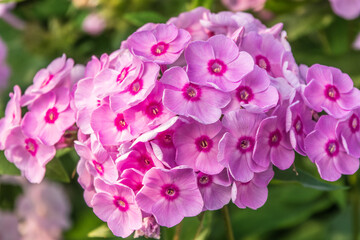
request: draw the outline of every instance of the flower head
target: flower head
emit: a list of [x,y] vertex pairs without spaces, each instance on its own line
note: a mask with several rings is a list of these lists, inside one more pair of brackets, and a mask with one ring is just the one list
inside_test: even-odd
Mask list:
[[181,222],[184,217],[197,216],[202,210],[204,204],[199,190],[197,186],[197,182],[195,173],[191,168],[181,167],[177,167],[170,170],[157,168],[153,168],[146,173],[143,180],[144,186],[136,196],[136,201],[141,209],[146,212],[153,214],[157,222],[162,226],[171,227]]

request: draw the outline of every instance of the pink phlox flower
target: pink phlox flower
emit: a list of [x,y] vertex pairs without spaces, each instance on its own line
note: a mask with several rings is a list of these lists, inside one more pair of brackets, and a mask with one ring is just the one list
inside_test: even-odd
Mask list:
[[120,179],[119,183],[123,184],[129,187],[133,190],[135,194],[141,189],[143,185],[142,182],[144,175],[143,173],[136,169],[132,168],[128,168],[123,171],[120,177]]
[[164,105],[173,112],[186,117],[190,117],[204,124],[210,124],[219,120],[222,114],[222,110],[230,101],[230,95],[209,87],[206,87],[191,83],[185,71],[179,67],[173,67],[165,72],[160,81],[164,84],[165,88],[163,98]]
[[188,75],[190,82],[202,85],[211,86],[222,91],[227,92],[234,90],[240,85],[242,78],[253,70],[254,66],[254,62],[249,54],[243,51],[240,52],[235,43],[229,38],[222,35],[219,35],[212,37],[207,41],[196,41],[189,44],[185,51],[185,58],[188,65]]
[[289,135],[286,131],[286,113],[287,105],[282,105],[275,110],[274,115],[269,117],[262,120],[258,129],[256,136],[254,151],[253,156],[254,162],[263,167],[268,167],[272,163],[277,167],[282,170],[288,169],[292,164],[294,162],[295,156],[290,140]]
[[355,173],[359,167],[359,159],[347,154],[346,150],[344,147],[341,136],[336,133],[336,128],[338,124],[338,120],[331,116],[325,115],[321,116],[314,129],[305,139],[305,150],[310,160],[315,163],[322,179],[329,181],[336,181],[344,174],[350,175]]
[[174,24],[176,27],[184,29],[189,32],[193,41],[198,40],[207,40],[209,37],[209,33],[202,25],[200,21],[205,16],[211,12],[207,9],[202,7],[198,7],[188,12],[181,13],[178,17],[171,18],[166,22],[169,24]]
[[144,63],[138,58],[133,55],[128,49],[120,50],[120,51],[114,59],[113,58],[109,67],[102,70],[94,79],[94,91],[96,92],[97,96],[102,98],[106,96],[121,92],[126,90],[126,89],[137,77],[143,73],[144,69]]
[[155,128],[169,120],[171,118],[175,116],[175,114],[167,109],[164,105],[162,99],[164,88],[163,84],[158,82],[153,90],[144,101],[126,111],[132,114],[132,118],[136,120],[133,123],[133,128],[137,130],[138,132],[142,133]]
[[349,76],[336,68],[315,64],[308,69],[307,76],[307,85],[304,91],[304,95],[310,105],[315,111],[320,112],[323,110],[329,114],[336,118],[341,118],[350,113],[351,110],[360,106],[360,91],[353,86],[353,82]]
[[110,105],[112,110],[116,112],[120,112],[125,110],[131,107],[136,105],[146,99],[146,98],[151,92],[155,86],[157,82],[157,78],[159,73],[160,67],[156,63],[149,62],[144,63],[144,68],[133,81],[130,77],[131,82],[126,81],[126,88],[122,91],[114,95],[110,96]]
[[191,39],[191,35],[187,31],[183,29],[178,29],[175,25],[171,24],[158,24],[153,30],[149,30],[139,31],[132,34],[127,41],[127,47],[137,56],[141,58],[146,61],[151,61],[160,64],[170,64],[174,62],[178,59],[180,55]]
[[95,187],[97,191],[92,200],[92,204],[94,213],[102,220],[106,222],[108,226],[115,236],[119,236],[124,238],[129,236],[133,231],[141,228],[142,224],[142,216],[141,211],[136,202],[134,193],[132,189],[124,185],[120,184],[109,184],[105,182],[100,179],[95,179]]
[[76,141],[75,142],[75,149],[80,157],[86,159],[86,164],[90,174],[95,177],[98,177],[105,180],[110,183],[115,183],[118,179],[118,174],[117,169],[113,160],[106,151],[96,139],[92,139],[91,144],[91,149],[86,144]]
[[151,168],[145,175],[143,181],[144,187],[139,192],[136,197],[136,201],[141,209],[146,212],[153,214],[158,224],[162,226],[172,227],[181,222],[184,217],[190,217],[198,215],[202,210],[204,205],[201,194],[198,188],[196,176],[193,169],[182,166],[183,167],[177,167],[169,170],[158,168]]
[[234,31],[240,27],[237,23],[237,22],[233,17],[235,14],[231,12],[226,11],[228,12],[223,11],[225,12],[203,14],[203,19],[200,19],[200,22],[203,27],[207,30],[209,37],[212,37],[213,35],[222,34],[226,36],[230,37]]
[[254,172],[261,172],[267,169],[254,162],[253,155],[257,131],[261,121],[266,117],[262,114],[256,114],[250,113],[243,109],[239,109],[239,110],[226,113],[222,121],[224,127],[226,132],[220,140],[219,145],[218,161],[228,169],[232,177],[237,181],[246,182],[250,181],[254,176]]
[[10,93],[10,99],[6,106],[5,113],[5,117],[3,117],[0,121],[0,150],[4,150],[4,148],[5,140],[9,132],[12,128],[20,125],[21,119],[21,109],[20,104],[21,94],[21,90],[19,86],[15,84],[14,88],[13,93]]
[[218,174],[225,168],[217,161],[218,149],[218,144],[224,133],[221,122],[218,121],[212,124],[206,125],[195,122],[183,125],[175,130],[173,142],[176,148],[176,156],[175,160],[178,165],[186,165],[192,168],[196,171],[200,171],[207,174]]
[[95,190],[93,182],[94,182],[94,177],[91,175],[87,164],[86,165],[87,160],[81,157],[77,165],[77,172],[79,176],[78,178],[78,182],[84,190],[84,192],[83,196],[86,203],[89,207],[92,207],[91,202],[92,199],[94,194],[95,194]]
[[37,99],[31,107],[30,111],[26,113],[23,119],[21,126],[25,134],[32,137],[37,137],[45,144],[49,145],[53,145],[59,141],[66,130],[70,127],[75,123],[75,114],[73,110],[69,107],[69,90],[65,88],[57,88],[52,91],[43,95]]
[[238,182],[234,182],[232,186],[233,186],[232,191],[232,201],[240,208],[245,208],[247,207],[255,210],[263,206],[267,200],[268,192],[267,186],[273,177],[274,173],[271,165],[266,171],[255,174],[253,179],[246,183]]
[[159,159],[155,156],[149,143],[144,143],[140,142],[133,146],[131,147],[128,152],[119,156],[116,160],[117,168],[120,174],[126,169],[134,168],[135,169],[143,173],[145,173],[150,169],[154,167],[163,167],[163,165]]
[[173,141],[173,137],[175,130],[179,127],[184,123],[182,119],[179,119],[179,117],[175,116],[159,126],[159,127],[144,133],[135,140],[132,144],[132,146],[136,145],[139,142],[149,142],[155,155],[166,167],[171,168],[176,166],[175,159],[176,150]]
[[225,112],[235,110],[240,108],[244,108],[248,111],[257,113],[266,112],[270,109],[276,106],[279,100],[279,95],[277,89],[273,86],[270,85],[270,80],[265,70],[264,70],[257,66],[255,66],[254,70],[242,79],[240,86],[233,92],[232,97],[232,102],[225,108]]
[[[286,56],[291,52],[287,52],[281,42],[275,38],[272,34],[263,34],[261,35],[255,32],[249,32],[244,38],[241,46],[239,50],[246,51],[253,57],[255,64],[262,68],[266,70],[269,75],[275,78],[278,77],[284,77],[283,72],[283,68],[284,60],[290,60],[289,56]],[[289,63],[289,67],[293,66],[294,62]]]
[[138,136],[137,129],[133,129],[133,125],[135,122],[134,114],[131,109],[127,110],[122,113],[116,113],[111,110],[109,105],[105,103],[98,108],[92,112],[91,119],[91,126],[94,131],[98,136],[100,142],[104,145],[117,145],[130,140],[134,139]]
[[221,209],[225,205],[229,203],[231,198],[231,182],[228,173],[225,168],[220,174],[214,175],[205,174],[201,172],[197,173],[197,181],[199,189],[203,198],[204,204],[204,210],[214,210]]
[[292,146],[300,155],[306,156],[304,145],[304,140],[307,135],[312,131],[313,131],[316,123],[312,119],[312,110],[306,106],[306,104],[302,101],[301,97],[298,96],[295,101],[288,108],[286,114],[286,131],[289,132],[290,140]]
[[345,119],[341,120],[340,121],[337,127],[337,136],[341,136],[343,145],[348,153],[353,156],[359,158],[360,156],[360,147],[359,149],[360,143],[360,126],[359,128],[360,120],[360,108],[357,108],[352,111]]
[[9,133],[5,141],[5,155],[8,160],[16,165],[20,170],[23,175],[32,183],[40,183],[44,177],[45,173],[45,166],[55,155],[56,151],[54,146],[49,146],[45,145],[36,138],[29,137],[23,133],[20,126],[12,129]]
[[63,86],[69,88],[70,86],[71,80],[70,76],[74,63],[73,59],[66,59],[66,55],[64,53],[61,57],[57,58],[50,63],[47,68],[44,68],[37,72],[33,80],[33,85],[29,86],[25,92],[25,93],[21,100],[21,105],[26,106],[32,104],[38,98],[43,94],[47,93],[53,90],[54,88]]

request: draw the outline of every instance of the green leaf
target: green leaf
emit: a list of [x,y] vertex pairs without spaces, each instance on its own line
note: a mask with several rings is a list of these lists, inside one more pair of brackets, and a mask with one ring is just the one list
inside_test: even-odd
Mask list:
[[88,237],[91,238],[105,238],[114,237],[114,236],[111,231],[106,224],[103,224],[101,225],[90,232],[88,233]]
[[333,14],[326,11],[328,9],[325,9],[316,3],[317,4],[309,4],[305,5],[293,10],[292,12],[290,11],[287,12],[274,19],[274,23],[283,22],[285,23],[287,34],[290,41],[293,41],[301,37],[309,35],[309,34],[318,32],[318,31],[327,27],[333,22],[334,18]]
[[60,158],[55,158],[49,162],[46,166],[46,172],[45,176],[49,179],[62,182],[69,183],[70,181],[70,180],[69,176],[64,167],[62,163],[59,159]]
[[166,22],[166,20],[163,16],[156,12],[148,11],[145,11],[141,12],[132,12],[124,14],[124,19],[126,20],[137,27],[140,27],[147,23],[162,23]]
[[[269,185],[267,202],[260,208],[256,210],[248,209],[240,209],[235,205],[230,203],[229,208],[230,216],[233,224],[233,228],[235,239],[278,239],[278,236],[271,238],[270,234],[276,232],[273,230],[295,227],[311,218],[314,214],[322,212],[332,206],[334,202],[332,198],[328,197],[328,192],[324,192],[309,188],[305,188],[299,185]],[[217,230],[212,231],[209,239],[223,239],[226,233],[225,232],[224,220],[221,218],[214,218],[214,222],[212,225]]]
[[8,161],[4,155],[4,154],[3,150],[0,154],[0,175],[20,175],[20,172],[18,168],[12,163]]
[[297,169],[297,174],[291,169],[290,169],[283,171],[277,169],[273,170],[276,172],[275,173],[274,179],[283,181],[288,182],[298,183],[305,187],[325,191],[344,190],[349,188],[346,186],[332,184],[325,182],[323,182],[317,179],[308,173],[298,168]]

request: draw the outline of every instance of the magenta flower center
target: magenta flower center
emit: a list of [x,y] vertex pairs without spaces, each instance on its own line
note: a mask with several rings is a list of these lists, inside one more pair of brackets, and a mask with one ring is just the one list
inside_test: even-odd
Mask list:
[[183,95],[185,98],[186,99],[192,101],[196,101],[200,100],[201,94],[201,88],[199,86],[192,84],[186,84],[182,90],[183,91]]
[[247,136],[242,136],[244,137],[240,137],[237,144],[237,148],[241,153],[252,152],[253,150],[255,141],[254,138]]
[[213,145],[213,141],[207,136],[205,135],[200,137],[195,140],[195,144],[199,152],[208,152],[212,149]]
[[158,56],[162,55],[166,53],[169,47],[169,44],[167,44],[163,42],[160,42],[152,46],[151,51],[153,55]]
[[205,187],[209,186],[212,182],[212,180],[213,180],[211,175],[203,174],[204,173],[199,173],[197,177],[199,187]]
[[329,140],[327,144],[326,145],[326,149],[325,149],[327,154],[331,157],[336,156],[339,152],[339,143],[335,140]]
[[35,140],[31,138],[27,138],[26,140],[25,138],[25,147],[28,152],[33,156],[35,156],[37,152],[38,146],[38,145]]
[[270,72],[271,69],[269,60],[264,56],[260,55],[259,55],[255,57],[255,61],[258,66],[263,69],[267,71],[268,72]]
[[279,145],[282,138],[282,136],[279,130],[277,128],[276,130],[270,133],[269,138],[269,145],[272,147],[277,147]]
[[294,126],[295,131],[297,134],[301,134],[303,131],[303,125],[301,120],[299,116],[297,116],[294,121],[293,124],[293,128]]
[[56,107],[54,107],[52,108],[47,110],[46,114],[45,115],[45,121],[48,123],[54,123],[58,118],[59,114]]
[[40,88],[42,88],[48,85],[54,77],[54,75],[50,74],[49,77],[44,80],[41,85]]
[[340,98],[340,94],[337,88],[335,87],[337,86],[331,85],[327,85],[325,88],[325,89],[324,93],[327,98],[332,101],[335,101]]
[[126,68],[123,68],[117,78],[116,82],[119,84],[124,81],[124,80],[127,76],[129,72],[129,67],[124,67]]
[[94,160],[92,161],[93,163],[95,168],[99,175],[100,173],[101,177],[104,173],[104,169],[103,165],[98,162]]
[[161,195],[166,198],[166,199],[171,201],[176,199],[179,195],[180,192],[178,187],[176,185],[172,184],[165,184],[164,186],[163,184],[161,191]]
[[172,130],[167,130],[163,132],[158,134],[156,138],[157,139],[158,139],[161,146],[166,148],[170,148],[174,147],[173,140],[173,136],[172,138],[174,131]]
[[208,70],[212,75],[221,76],[227,71],[227,65],[221,60],[217,59],[213,59],[208,62]]
[[128,125],[127,124],[124,118],[124,115],[120,113],[119,115],[118,113],[114,121],[114,125],[115,125],[118,131],[122,131],[127,128]]
[[147,156],[149,155],[144,154],[140,156],[137,159],[137,160],[141,167],[141,169],[145,170],[145,171],[153,167],[154,167],[153,161],[152,161],[151,157]]
[[253,99],[254,95],[251,89],[252,88],[250,88],[246,86],[241,86],[237,89],[237,93],[236,95],[239,101],[244,103],[247,104]]
[[128,202],[122,197],[118,196],[114,196],[114,198],[113,202],[116,207],[121,211],[124,212],[128,210],[129,208]]
[[349,122],[349,126],[352,132],[354,133],[358,131],[359,131],[359,117],[355,114],[354,114],[350,117]]
[[143,85],[143,80],[141,79],[137,79],[135,80],[130,84],[129,89],[130,94],[135,95],[142,89]]
[[163,110],[163,105],[161,103],[157,102],[152,102],[146,107],[145,111],[146,115],[151,119],[156,119],[154,118],[158,117],[162,114]]

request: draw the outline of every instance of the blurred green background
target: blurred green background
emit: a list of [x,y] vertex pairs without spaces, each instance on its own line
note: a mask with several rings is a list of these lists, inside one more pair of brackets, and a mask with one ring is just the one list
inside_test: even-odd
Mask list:
[[[219,0],[100,0],[96,6],[78,6],[89,1],[51,0],[25,0],[17,3],[17,7],[11,11],[26,22],[25,30],[16,30],[0,18],[0,36],[8,45],[8,56],[7,61],[12,70],[8,89],[3,91],[0,104],[1,116],[8,98],[8,93],[14,84],[19,84],[23,91],[31,84],[34,75],[41,68],[45,67],[55,58],[65,53],[78,63],[85,64],[94,55],[99,56],[103,53],[109,53],[119,48],[121,42],[139,27],[148,22],[166,22],[169,18],[199,6],[204,6],[215,12],[226,10]],[[360,203],[358,176],[343,177],[338,183],[330,184],[321,181],[314,165],[307,159],[297,156],[296,163],[300,178],[291,169],[282,173],[278,172],[269,187],[268,202],[258,211],[238,209],[234,204],[229,206],[235,239],[255,240],[265,239],[296,240],[319,239],[339,240],[346,239],[359,239],[359,211]],[[352,77],[356,86],[360,88],[360,52],[352,50],[352,44],[360,28],[360,19],[349,21],[341,19],[332,12],[328,0],[268,0],[263,11],[253,13],[269,27],[278,22],[283,22],[297,63],[309,65],[316,63],[338,67]],[[64,239],[96,239],[100,237],[115,239],[110,233],[105,224],[95,216],[91,209],[86,206],[82,196],[83,191],[78,184],[75,170],[78,157],[73,150],[67,149],[57,153],[57,158],[47,166],[47,178],[61,182],[66,189],[72,204],[72,228],[64,233]],[[181,226],[170,229],[162,229],[162,239],[226,239],[226,229],[222,211],[207,212],[199,217],[185,219]],[[94,11],[104,17],[107,25],[105,31],[100,36],[92,36],[82,31],[82,23],[86,16]],[[21,191],[13,187],[0,184],[0,209],[13,209],[14,201]],[[0,161],[0,174],[18,174],[17,170],[5,160],[1,152]]]

